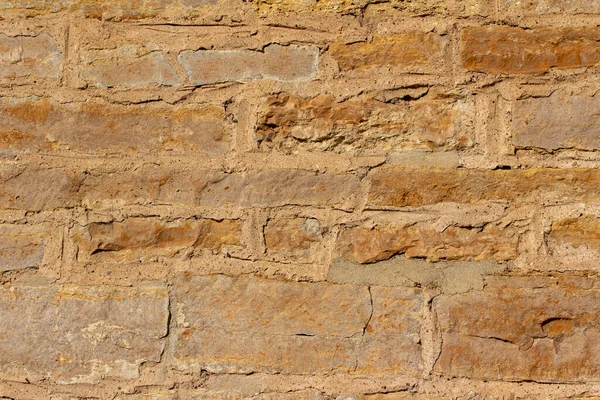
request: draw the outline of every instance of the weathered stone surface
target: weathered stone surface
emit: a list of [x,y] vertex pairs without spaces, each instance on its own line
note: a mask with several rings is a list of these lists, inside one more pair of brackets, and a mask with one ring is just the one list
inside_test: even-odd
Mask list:
[[33,16],[66,11],[92,18],[115,19],[137,19],[153,17],[164,17],[168,18],[179,17],[189,17],[197,14],[207,7],[216,4],[217,0],[97,0],[1,0],[0,9],[7,13],[13,13],[19,15]]
[[176,205],[198,205],[201,192],[206,188],[208,184],[217,182],[225,177],[224,173],[199,169],[191,170],[161,166],[146,166],[133,170],[117,172],[109,171],[95,171],[87,176],[80,189],[79,194],[85,206],[92,208],[108,206],[119,207],[125,205],[158,203]]
[[0,191],[0,209],[17,209],[31,211],[38,211],[72,207],[78,204],[79,196],[78,192],[84,178],[82,173],[74,171],[66,171],[58,169],[43,169],[35,167],[13,167],[5,165],[0,168],[0,179],[2,183]]
[[25,77],[42,78],[58,78],[60,73],[62,58],[62,54],[58,49],[56,40],[48,34],[42,33],[35,36],[28,36],[24,35],[16,36],[8,36],[4,34],[0,34],[0,78],[21,78]]
[[596,0],[531,0],[527,1],[515,0],[502,0],[501,5],[511,13],[521,15],[527,14],[531,15],[544,14],[592,14],[600,12],[600,1]]
[[312,256],[323,240],[323,230],[318,220],[311,218],[277,218],[268,221],[264,229],[264,237],[268,255],[279,260],[293,259],[309,260]]
[[168,310],[168,297],[165,288],[153,287],[136,289],[130,288],[84,288],[65,285],[54,287],[22,287],[0,288],[0,317],[3,322],[0,328],[0,375],[1,379],[35,382],[46,379],[60,383],[90,382],[95,383],[106,377],[131,379],[138,377],[140,364],[147,361],[159,362],[164,346],[163,337],[167,334]]
[[570,148],[586,150],[600,150],[600,122],[598,118],[600,111],[600,96],[569,96],[559,93],[554,93],[550,97],[542,98],[534,98],[517,101],[513,106],[512,139],[513,144],[517,147],[527,148],[531,147],[549,150],[566,149]]
[[139,105],[117,106],[99,102],[71,103],[63,104],[47,99],[30,98],[32,99],[0,99],[0,151],[21,153],[65,151],[87,153],[107,153],[192,152],[196,154],[222,154],[228,151],[231,138],[232,126],[227,120],[223,107],[212,105],[184,106],[178,107],[163,105]]
[[499,26],[465,28],[461,34],[461,48],[460,55],[463,67],[469,71],[481,72],[497,74],[526,74],[543,73],[552,68],[575,68],[596,65],[600,60],[600,30],[595,28],[543,29],[526,30],[518,28]]
[[590,201],[600,200],[600,171],[593,169],[562,169],[540,168],[509,170],[490,170],[414,167],[398,167],[380,167],[370,174],[371,187],[368,197],[369,204],[376,206],[421,206],[445,202],[468,203],[489,200],[500,200],[520,202]]
[[356,372],[361,373],[376,373],[401,374],[415,372],[421,369],[420,336],[423,300],[416,289],[383,287],[370,287],[369,291],[371,296],[372,312],[371,317],[364,330],[357,361]]
[[342,71],[388,66],[395,67],[404,67],[428,65],[440,56],[448,40],[434,33],[425,33],[417,31],[391,35],[375,35],[371,42],[360,42],[348,44],[342,43],[335,43],[330,46],[330,54],[337,62]]
[[[416,312],[422,300],[417,291],[410,289],[382,293],[374,303],[380,305],[381,314],[376,310],[373,315],[370,293],[366,287],[312,283],[296,283],[264,280],[248,276],[236,278],[212,276],[184,278],[175,286],[174,295],[178,312],[174,356],[179,368],[186,370],[200,368],[213,372],[230,372],[235,373],[268,372],[303,374],[356,370],[382,372],[393,366],[396,372],[419,370],[420,350],[415,336],[420,328]],[[394,312],[386,312],[386,307],[394,302],[404,304]],[[389,344],[378,333],[396,335]],[[369,333],[367,346],[361,348],[365,329]],[[387,345],[395,345],[393,354],[383,354]]]
[[394,8],[406,15],[420,15],[443,14],[452,13],[452,14],[464,16],[476,14],[480,14],[487,9],[485,2],[473,0],[446,0],[442,2],[437,0],[413,0],[409,2],[402,0],[386,0],[382,1],[374,0],[259,0],[258,5],[260,12],[266,15],[275,11],[300,12],[312,11],[327,12],[335,12],[347,14],[359,14],[370,5],[388,3]]
[[43,228],[35,228],[17,225],[0,225],[0,271],[18,270],[30,268],[37,268],[42,262],[44,254],[44,243],[51,235]]
[[505,271],[504,265],[493,261],[439,262],[431,263],[421,259],[411,259],[400,256],[391,259],[371,264],[361,264],[341,259],[335,259],[328,270],[327,281],[332,283],[371,286],[405,286],[412,287],[416,285],[448,294],[460,293],[483,288],[485,276]]
[[435,367],[435,371],[444,375],[496,380],[529,380],[547,382],[588,382],[600,380],[600,327],[598,323],[600,311],[600,294],[597,281],[589,278],[564,276],[557,278],[529,277],[510,277],[488,278],[487,287],[482,291],[436,298],[434,305],[437,313],[443,337],[441,356]]
[[184,51],[179,54],[178,59],[181,65],[185,70],[192,85],[199,86],[209,84],[234,81],[243,81],[260,79],[286,81],[305,81],[311,79],[317,72],[318,48],[314,46],[295,46],[268,45],[263,51],[241,50],[214,50]]
[[180,79],[160,48],[151,44],[145,46],[131,45],[122,45],[116,49],[96,50],[83,50],[80,56],[81,69],[80,77],[91,85],[99,87],[128,87],[132,88],[154,86],[176,86],[180,84]]
[[322,174],[301,170],[267,170],[256,173],[238,174],[230,174],[215,183],[209,183],[199,194],[199,203],[203,205],[217,206],[232,205],[246,206],[273,207],[285,205],[292,205],[337,206],[341,208],[352,208],[356,194],[359,189],[359,181],[357,177],[350,175],[342,175]]
[[345,259],[364,264],[388,259],[398,254],[403,254],[408,258],[424,258],[428,261],[437,261],[444,260],[453,261],[476,260],[488,260],[504,261],[516,258],[518,254],[519,233],[514,227],[507,227],[487,226],[482,229],[476,228],[451,226],[440,232],[428,226],[417,224],[408,226],[378,226],[371,228],[359,227],[342,230],[338,237],[336,245],[338,254]]
[[333,151],[338,152],[359,151],[363,154],[381,154],[386,152],[419,148],[435,150],[450,150],[468,148],[473,142],[473,111],[471,103],[461,100],[453,99],[402,101],[392,104],[365,97],[354,98],[337,103],[332,96],[324,94],[313,98],[305,98],[284,94],[267,99],[261,108],[257,130],[257,139],[263,148],[271,147],[289,154],[301,149],[311,151]]
[[585,215],[578,218],[569,218],[552,222],[552,229],[548,236],[548,247],[551,252],[561,247],[566,246],[574,248],[584,247],[600,253],[600,219],[590,215]]
[[84,204],[90,207],[106,205],[146,204],[157,202],[164,204],[198,205],[214,207],[221,207],[231,205],[246,207],[274,207],[288,205],[334,206],[345,209],[353,209],[356,194],[359,190],[359,179],[351,175],[320,174],[303,170],[269,170],[254,172],[226,174],[218,171],[202,170],[191,171],[164,167],[145,167],[138,170],[110,174],[102,173],[95,173],[87,177],[81,187],[80,192]]
[[218,251],[223,245],[241,245],[241,221],[231,220],[216,221],[207,219],[201,220],[178,220],[171,222],[166,222],[154,219],[140,218],[128,218],[121,222],[101,223],[93,223],[74,230],[73,236],[79,248],[79,258],[84,260],[89,259],[98,259],[121,260],[143,259],[159,255],[172,256],[181,251],[190,248],[198,248]]

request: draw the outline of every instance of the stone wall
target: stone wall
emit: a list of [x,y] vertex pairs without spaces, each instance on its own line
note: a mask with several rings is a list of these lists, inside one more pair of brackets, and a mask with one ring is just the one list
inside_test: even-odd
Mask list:
[[0,0],[0,400],[227,400],[590,399],[600,396],[600,167],[600,0]]

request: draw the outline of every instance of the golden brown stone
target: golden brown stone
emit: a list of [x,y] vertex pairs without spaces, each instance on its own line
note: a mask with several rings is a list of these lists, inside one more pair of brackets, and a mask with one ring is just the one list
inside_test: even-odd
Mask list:
[[267,249],[268,255],[280,259],[284,259],[288,258],[294,259],[298,258],[305,259],[310,259],[312,254],[323,239],[322,234],[322,229],[318,220],[310,218],[278,218],[269,221],[264,229],[265,244]]
[[388,152],[409,149],[447,150],[462,149],[471,146],[473,138],[472,125],[472,105],[464,100],[451,99],[402,101],[392,104],[365,97],[354,98],[337,103],[331,95],[322,95],[312,98],[303,98],[286,94],[267,99],[260,112],[257,139],[263,148],[271,147],[289,154],[301,149],[311,151],[333,151],[338,152],[359,151],[363,154],[380,154]]
[[172,222],[141,218],[128,218],[122,222],[102,223],[94,223],[75,231],[74,237],[80,249],[80,256],[84,259],[96,256],[113,260],[132,259],[157,255],[172,256],[178,252],[188,248],[200,248],[218,251],[223,245],[241,245],[241,222],[234,220],[215,221],[211,220],[180,220]]
[[530,380],[544,382],[585,382],[598,381],[600,377],[600,327],[598,323],[600,312],[600,294],[597,280],[589,278],[564,276],[557,278],[534,277],[530,278],[509,277],[501,278],[488,278],[488,284],[484,290],[449,296],[438,297],[434,302],[443,337],[441,356],[436,364],[435,371],[444,375],[496,380]]
[[570,218],[552,222],[552,229],[548,237],[548,245],[551,250],[563,246],[567,245],[574,248],[585,247],[600,252],[600,220],[595,216],[585,215],[578,218]]
[[593,169],[563,169],[541,168],[506,170],[492,170],[413,167],[379,167],[371,173],[371,188],[368,199],[370,204],[376,206],[421,206],[445,202],[468,203],[489,200],[501,200],[519,202],[548,202],[565,200],[572,201],[592,201],[600,199],[600,171]]
[[388,259],[398,254],[403,254],[408,258],[424,258],[428,261],[437,261],[444,260],[453,261],[476,260],[490,260],[503,261],[514,259],[518,254],[519,233],[513,228],[504,228],[489,226],[482,229],[450,226],[441,233],[427,226],[417,225],[403,227],[385,226],[377,226],[373,228],[360,227],[343,230],[340,234],[336,245],[338,254],[348,260],[360,263],[371,263]]
[[526,30],[518,28],[499,26],[465,28],[461,34],[461,58],[463,67],[470,71],[498,74],[530,74],[547,72],[550,68],[573,68],[596,65],[600,60],[600,32],[597,28],[545,29]]
[[337,62],[342,71],[357,69],[364,69],[383,66],[402,67],[426,65],[440,55],[446,43],[446,39],[434,33],[425,33],[417,31],[412,31],[394,35],[375,35],[372,41],[347,44],[341,43],[336,43],[330,46],[330,54]]
[[[372,294],[374,307],[371,303],[371,295],[366,287],[320,283],[304,283],[273,281],[248,276],[233,278],[221,276],[183,278],[176,284],[174,295],[178,309],[175,350],[174,354],[178,367],[184,370],[207,370],[212,372],[245,373],[257,372],[311,374],[335,371],[351,371],[357,369],[363,372],[384,373],[392,370],[415,374],[420,368],[420,347],[418,343],[419,319],[422,298],[417,290],[405,288],[375,290]],[[388,353],[393,346],[394,353]]]
[[175,107],[164,105],[139,105],[117,106],[99,102],[71,103],[63,104],[47,99],[31,99],[27,100],[1,99],[0,104],[0,149],[6,152],[51,152],[60,151],[78,153],[132,153],[169,152],[169,154],[187,152],[196,154],[217,155],[227,152],[231,140],[231,125],[227,120],[223,107],[214,105]]

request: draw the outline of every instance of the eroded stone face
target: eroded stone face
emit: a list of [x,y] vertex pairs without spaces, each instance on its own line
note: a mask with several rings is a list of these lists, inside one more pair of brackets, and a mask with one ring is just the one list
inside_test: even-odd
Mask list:
[[[392,368],[410,373],[420,369],[420,352],[418,342],[419,321],[416,317],[420,311],[421,297],[415,290],[403,288],[373,293],[373,302],[381,308],[372,312],[370,291],[365,287],[319,283],[303,283],[272,281],[247,276],[235,278],[218,276],[182,278],[173,291],[177,309],[177,325],[174,355],[178,368],[185,370],[202,368],[214,372],[243,373],[257,372],[313,374],[335,371],[385,372]],[[395,302],[403,304],[396,311],[384,311]],[[393,347],[395,352],[388,354],[387,350]]]
[[45,250],[44,248],[45,242],[50,240],[51,233],[42,226],[33,227],[14,225],[0,225],[0,271],[20,270],[39,267],[42,263]]
[[59,78],[62,61],[62,55],[57,46],[56,40],[51,36],[45,33],[42,33],[36,36],[8,36],[4,34],[0,34],[0,78],[22,78],[26,77],[41,78]]
[[593,28],[545,29],[526,30],[518,28],[498,26],[465,28],[461,34],[461,50],[460,54],[463,66],[466,70],[496,74],[530,74],[543,73],[552,68],[573,68],[591,66],[600,61],[600,45],[597,41],[600,37],[600,30]]
[[310,171],[284,169],[286,170],[267,170],[255,173],[239,174],[230,174],[215,182],[207,184],[198,195],[199,203],[203,205],[216,206],[234,205],[248,207],[273,207],[285,205],[307,205],[322,206],[329,205],[349,209],[353,207],[356,194],[359,187],[359,179],[352,175],[319,174]]
[[512,0],[502,0],[500,5],[505,7],[509,13],[517,15],[530,14],[528,15],[553,14],[580,14],[597,13],[600,9],[600,1],[596,0],[532,0],[528,1]]
[[451,226],[440,232],[425,225],[412,225],[407,227],[385,226],[379,226],[372,228],[359,227],[343,230],[339,235],[336,246],[336,253],[345,259],[363,264],[386,260],[398,254],[403,254],[408,258],[424,258],[428,261],[434,261],[446,260],[450,261],[483,260],[489,259],[499,261],[506,261],[516,258],[518,254],[519,233],[514,227],[497,227],[489,226],[483,229],[458,227]]
[[426,33],[414,31],[393,35],[375,35],[371,42],[360,42],[348,44],[336,43],[330,46],[330,54],[338,63],[340,70],[344,71],[357,69],[361,70],[376,67],[388,66],[395,67],[405,67],[426,66],[441,56],[442,51],[447,43],[446,39],[434,33]]
[[32,98],[23,100],[10,100],[4,99],[0,101],[0,148],[6,152],[28,153],[33,152],[51,153],[58,151],[98,154],[109,153],[172,153],[192,152],[209,155],[218,155],[227,152],[231,138],[231,125],[227,122],[224,109],[215,105],[210,105],[181,107],[146,105],[115,106],[100,102],[73,103],[63,104],[47,99]]
[[513,133],[512,142],[516,147],[527,148],[541,148],[547,150],[569,149],[596,150],[600,149],[600,123],[597,118],[600,111],[600,96],[569,96],[562,93],[555,93],[548,97],[526,99],[518,101],[514,104],[512,128]]
[[568,246],[576,249],[582,247],[592,250],[596,252],[600,252],[600,221],[597,217],[589,215],[584,215],[577,218],[569,218],[552,222],[551,230],[548,236],[548,247],[551,252],[558,250],[563,247]]
[[95,223],[75,229],[73,235],[79,249],[79,257],[83,260],[112,260],[110,261],[141,259],[158,255],[173,256],[178,252],[190,248],[200,248],[218,251],[224,245],[241,245],[241,221],[233,220],[216,221],[207,219],[201,220],[179,220],[171,222],[165,222],[153,219],[141,218],[128,218],[121,222],[103,223]]
[[3,322],[0,328],[0,375],[1,379],[36,382],[44,379],[63,384],[82,382],[96,383],[105,377],[132,379],[138,377],[140,364],[147,361],[159,362],[164,346],[163,337],[167,335],[168,309],[168,296],[164,287],[130,288],[89,288],[64,285],[45,287],[22,287],[0,288],[0,317]]
[[267,99],[259,113],[259,123],[256,137],[263,148],[272,148],[287,153],[292,153],[301,149],[312,151],[359,151],[363,154],[383,154],[387,152],[409,149],[446,150],[464,149],[471,146],[473,137],[472,106],[467,101],[453,99],[402,101],[394,104],[382,102],[371,98],[355,98],[337,103],[332,96],[323,94],[313,98],[303,98],[291,95],[280,95]]
[[495,380],[530,380],[544,382],[588,382],[600,380],[600,328],[598,321],[600,293],[596,279],[577,277],[560,277],[556,278],[536,277],[500,277],[487,279],[487,287],[482,291],[477,291],[451,296],[440,296],[434,301],[443,337],[441,355],[434,371],[445,375]]
[[563,200],[578,201],[593,201],[600,198],[600,171],[593,169],[563,169],[541,168],[505,170],[459,169],[450,168],[389,166],[375,169],[370,175],[371,187],[368,197],[369,204],[376,206],[418,206],[449,202],[466,204],[489,200],[501,200],[515,202],[547,202]]
[[303,81],[311,79],[316,74],[316,67],[319,51],[315,46],[291,46],[269,45],[262,52],[247,50],[214,50],[184,51],[179,54],[178,59],[188,76],[190,83],[197,86],[216,83],[252,80]]
[[323,230],[318,220],[311,218],[277,218],[269,221],[264,229],[265,244],[267,249],[268,255],[281,260],[291,259],[308,260],[312,259],[313,254],[323,242]]
[[128,44],[115,49],[97,50],[87,50],[82,52],[80,56],[81,68],[80,77],[91,85],[104,88],[117,87],[125,87],[132,88],[141,87],[178,86],[181,82],[179,77],[161,49],[154,45],[140,46]]

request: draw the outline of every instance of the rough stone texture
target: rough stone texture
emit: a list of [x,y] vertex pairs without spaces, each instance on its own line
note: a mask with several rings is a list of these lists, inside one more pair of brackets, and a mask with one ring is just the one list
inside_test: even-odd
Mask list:
[[502,0],[501,6],[505,8],[511,13],[520,15],[527,14],[533,15],[546,14],[592,14],[600,12],[600,2],[597,0],[536,0],[531,1],[509,0]]
[[159,48],[151,44],[144,46],[124,45],[116,49],[98,50],[91,50],[85,51],[80,55],[82,68],[80,75],[82,79],[91,85],[104,88],[109,87],[127,87],[131,88],[153,86],[177,86],[182,82],[176,72]]
[[371,42],[343,43],[335,43],[330,48],[330,54],[337,62],[341,71],[357,69],[364,69],[387,66],[396,67],[406,67],[427,65],[436,59],[440,57],[446,43],[445,39],[433,33],[425,33],[412,31],[394,35],[375,35]]
[[532,30],[500,26],[466,28],[461,33],[461,47],[460,56],[463,67],[469,71],[481,72],[495,74],[528,74],[543,73],[552,68],[575,68],[596,65],[600,60],[600,31],[595,28],[538,29]]
[[515,146],[525,148],[541,148],[547,150],[567,149],[598,150],[600,146],[600,124],[598,117],[600,110],[600,97],[576,96],[569,96],[555,92],[548,98],[535,98],[523,100],[516,102],[513,109],[512,141]]
[[363,154],[384,154],[388,152],[410,149],[446,150],[463,149],[471,146],[473,142],[472,124],[473,106],[463,100],[444,99],[432,100],[402,101],[387,103],[370,98],[355,98],[337,103],[331,95],[322,95],[312,98],[300,98],[286,94],[268,98],[262,107],[257,132],[257,139],[265,149],[272,148],[288,154],[301,149],[312,151],[333,151],[338,152],[359,151]]
[[43,227],[33,229],[16,225],[0,225],[0,271],[20,270],[30,268],[35,268],[39,267],[43,260],[44,252],[44,241],[49,239],[50,235]]
[[0,0],[0,400],[143,400],[232,399],[239,400],[550,399],[599,399],[597,290],[600,222],[600,143],[599,139],[600,0]]
[[280,260],[293,259],[310,259],[314,252],[322,245],[323,240],[323,229],[317,219],[311,218],[278,218],[269,221],[265,227],[264,232],[265,243],[268,255]]
[[43,169],[29,166],[25,167],[17,167],[2,165],[0,169],[0,179],[2,183],[2,189],[0,193],[0,209],[17,209],[33,211],[49,210],[66,207],[72,207],[78,204],[78,191],[84,179],[83,174],[75,171],[66,171],[58,169]]
[[0,375],[2,379],[35,382],[47,379],[60,383],[74,383],[81,382],[98,383],[105,375],[122,379],[135,379],[139,374],[139,366],[146,361],[159,362],[164,346],[163,337],[167,334],[168,308],[168,297],[165,288],[151,287],[142,289],[120,288],[86,288],[64,285],[39,287],[4,287],[0,289],[0,315],[3,322],[0,337]]
[[569,218],[552,222],[551,230],[548,236],[548,245],[550,250],[554,251],[563,246],[568,246],[577,249],[581,247],[587,248],[596,252],[600,252],[600,221],[597,217],[590,215],[585,215],[578,218]]
[[[184,369],[200,369],[222,373],[246,373],[259,372],[313,374],[334,371],[366,371],[380,373],[392,369],[396,371],[418,372],[420,355],[418,341],[419,323],[416,318],[420,313],[421,299],[417,291],[409,289],[382,289],[371,293],[366,287],[269,281],[250,277],[231,278],[222,276],[184,278],[176,285],[174,294],[177,304],[177,337],[174,354],[178,367]],[[394,335],[393,341],[384,340],[384,335]],[[394,342],[394,351],[390,355],[388,346]]]
[[215,206],[235,205],[249,207],[272,207],[286,205],[292,205],[337,206],[341,208],[352,208],[353,199],[359,187],[357,178],[351,175],[342,175],[320,174],[299,170],[274,170],[272,171],[264,171],[254,174],[234,174],[228,175],[218,182],[208,184],[199,195],[200,204]]
[[56,39],[46,33],[42,33],[35,36],[25,35],[9,36],[5,34],[0,34],[0,78],[21,78],[25,77],[42,78],[58,78],[60,73],[62,61],[62,54],[58,49]]
[[[181,152],[190,151],[212,155],[224,154],[229,149],[231,138],[231,127],[227,120],[223,108],[215,105],[203,105],[183,107],[156,107],[151,105],[120,107],[98,102],[88,102],[61,104],[48,99],[26,99],[22,100],[0,100],[0,150],[9,153],[70,151],[85,153],[118,153]],[[65,124],[73,127],[65,131]]]
[[599,310],[598,305],[599,294],[596,280],[585,278],[510,277],[490,279],[484,290],[452,296],[439,297],[435,302],[443,338],[441,354],[435,368],[436,372],[456,376],[466,376],[478,379],[505,380],[531,380],[543,382],[567,382],[598,381],[600,374],[600,361],[598,354],[600,331],[597,323]]
[[254,80],[258,79],[288,81],[305,81],[310,79],[315,75],[318,56],[318,49],[313,46],[291,46],[269,45],[262,51],[251,51],[247,50],[237,51],[232,50],[214,51],[185,51],[179,54],[178,59],[188,76],[190,83],[197,86],[225,82]]
[[424,258],[428,261],[450,260],[455,261],[492,259],[498,261],[504,261],[514,259],[518,254],[519,233],[513,228],[487,226],[483,229],[479,228],[457,227],[451,226],[440,232],[431,227],[418,225],[404,226],[377,226],[372,228],[360,227],[343,230],[337,239],[337,252],[343,258],[363,264],[386,260],[398,254],[403,254],[408,258]]
[[377,169],[370,175],[371,189],[368,196],[370,205],[379,206],[393,206],[397,207],[430,205],[443,202],[470,203],[489,200],[499,200],[519,202],[533,202],[537,203],[566,200],[577,201],[597,201],[600,197],[600,173],[593,169],[536,169],[496,170],[405,167],[385,167]]
[[504,265],[493,261],[441,262],[432,263],[421,259],[411,259],[399,256],[388,260],[370,264],[360,264],[341,259],[337,259],[332,262],[328,272],[327,281],[334,283],[373,286],[419,286],[449,294],[465,292],[471,290],[484,288],[484,276],[504,272]]
[[52,13],[67,12],[91,18],[114,19],[119,20],[138,19],[155,17],[172,18],[178,18],[187,17],[198,14],[207,8],[218,3],[214,0],[124,0],[7,0],[3,0],[0,4],[0,9],[4,12],[18,15],[33,16]]
[[97,259],[124,260],[139,259],[159,255],[172,256],[179,252],[189,248],[199,248],[217,251],[223,246],[230,245],[241,245],[241,221],[228,220],[224,221],[203,220],[175,221],[166,223],[161,221],[139,218],[130,218],[121,222],[103,223],[94,223],[74,231],[74,238],[79,248],[79,258],[84,259]]

